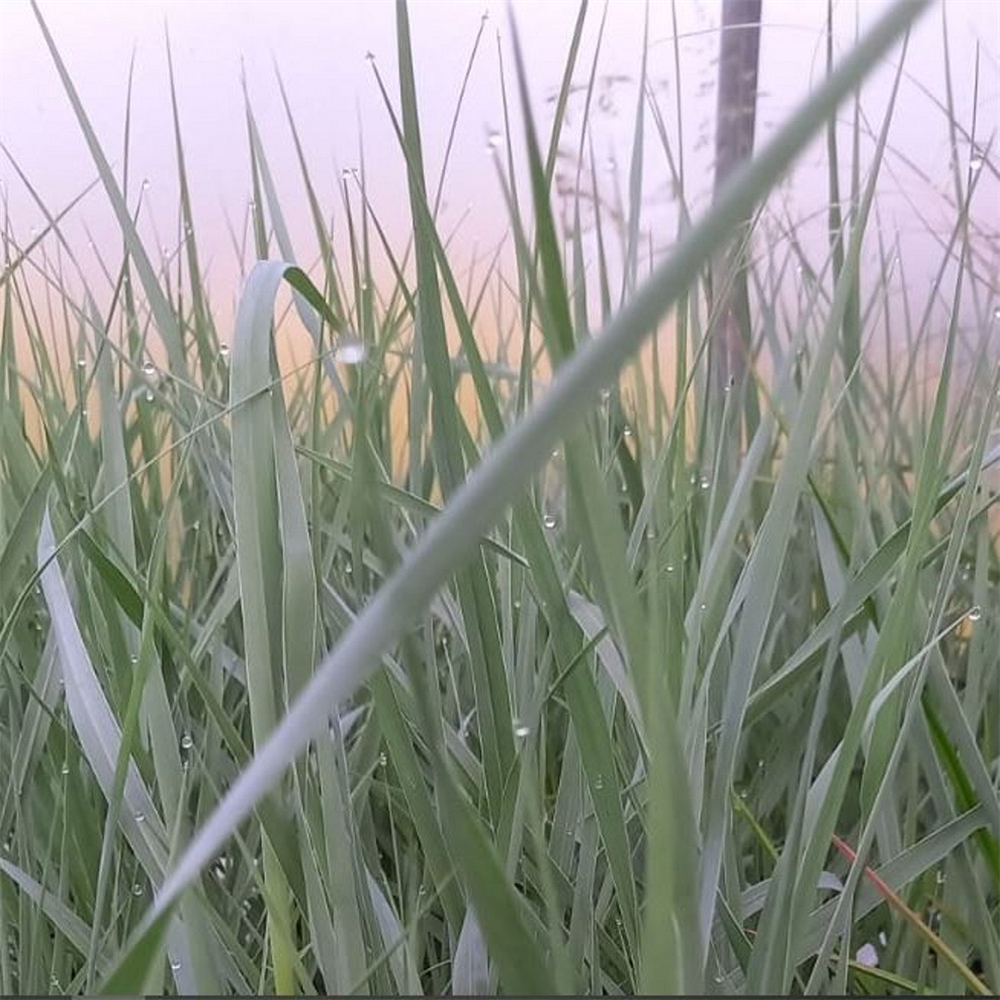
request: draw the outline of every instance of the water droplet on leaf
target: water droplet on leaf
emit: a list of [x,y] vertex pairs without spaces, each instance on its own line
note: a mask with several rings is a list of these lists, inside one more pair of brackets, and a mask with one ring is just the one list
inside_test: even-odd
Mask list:
[[335,352],[335,360],[340,363],[347,365],[355,365],[361,363],[364,359],[366,355],[366,349],[364,344],[360,340],[354,339],[350,339],[342,342]]

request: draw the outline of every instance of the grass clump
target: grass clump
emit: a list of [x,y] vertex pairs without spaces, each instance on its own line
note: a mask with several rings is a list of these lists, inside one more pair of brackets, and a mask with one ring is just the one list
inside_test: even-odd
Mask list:
[[[590,157],[582,144],[572,232],[559,234],[553,178],[569,88],[581,56],[582,7],[549,140],[537,134],[515,34],[511,113],[495,160],[510,219],[512,262],[495,262],[479,289],[462,290],[426,176],[407,8],[397,11],[399,96],[382,91],[404,156],[411,240],[391,247],[360,173],[345,184],[348,251],[335,249],[288,110],[319,250],[315,268],[299,267],[256,120],[247,106],[254,254],[226,351],[201,276],[175,101],[183,251],[174,269],[157,272],[138,233],[125,180],[114,175],[40,15],[39,20],[123,233],[108,306],[7,237],[0,397],[0,754],[9,762],[0,799],[0,984],[5,992],[399,993],[986,992],[1000,984],[997,632],[996,421],[1000,376],[989,350],[997,309],[970,217],[981,167],[956,175],[955,215],[929,302],[910,298],[885,372],[865,349],[883,334],[892,265],[875,214],[896,91],[840,215],[838,166],[832,161],[829,259],[811,266],[796,241],[762,241],[776,185],[796,156],[912,22],[922,4],[895,5],[696,223],[686,210],[682,160],[645,78],[636,129],[635,190],[641,191],[645,119],[651,117],[683,203],[678,244],[640,281],[640,201],[624,221],[622,304],[612,308],[611,222],[596,202],[592,240],[578,223]],[[708,377],[718,318],[706,304],[704,274],[735,232],[750,251],[746,378],[729,387]],[[306,365],[279,364],[281,290],[316,347]],[[940,300],[949,319],[931,392],[920,390],[918,365]],[[515,290],[516,317],[486,349],[490,289]],[[47,239],[62,241],[62,216],[47,211]],[[659,378],[661,351],[673,364],[673,384]],[[526,164],[507,154],[520,128]],[[374,253],[395,277],[375,283]],[[975,359],[965,382],[955,376],[962,355]]]

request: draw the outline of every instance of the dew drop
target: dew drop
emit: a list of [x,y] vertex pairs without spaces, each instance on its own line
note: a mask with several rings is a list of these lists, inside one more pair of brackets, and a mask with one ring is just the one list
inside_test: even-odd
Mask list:
[[140,882],[135,882],[132,887],[132,894],[137,897],[142,896],[143,892],[143,888]]
[[975,172],[980,170],[984,163],[983,157],[975,156],[970,159],[970,169]]
[[601,790],[604,786],[604,780],[602,775],[598,774],[595,779],[594,784],[596,789]]
[[606,403],[610,400],[611,394],[610,389],[605,388],[600,391],[599,397],[602,403]]
[[148,191],[151,185],[149,179],[143,179],[141,187],[143,191]]
[[378,761],[379,767],[385,768],[388,763],[388,758],[385,750],[379,754]]
[[80,369],[85,369],[87,363],[85,358],[81,357],[77,359],[77,367]]
[[132,654],[129,658],[130,662],[133,666],[137,664],[138,660],[138,656],[134,654]]
[[626,424],[623,428],[622,434],[626,438],[631,438],[634,432],[631,425]]
[[530,727],[515,719],[514,722],[514,736],[520,739],[523,739],[530,735]]
[[936,883],[939,887],[944,884],[946,880],[945,874],[943,870],[938,870],[936,874]]
[[982,616],[982,610],[980,606],[974,605],[969,611],[967,616],[970,622],[976,622],[980,620]]
[[145,814],[142,812],[138,812],[134,814],[134,818],[137,823],[141,824],[145,822],[146,818]]
[[555,529],[558,523],[558,520],[556,515],[552,513],[546,513],[543,517],[543,526],[549,530]]
[[230,355],[231,349],[229,345],[224,343],[220,345],[219,352],[220,357],[224,362],[228,361]]
[[503,139],[501,133],[497,131],[489,131],[487,137],[487,147],[489,151],[494,151],[500,148],[503,143]]
[[152,402],[154,398],[154,394],[152,388],[147,388],[145,392],[145,400],[148,402]]
[[673,573],[674,571],[674,566],[672,563],[668,563],[665,568],[667,573]]
[[355,365],[360,363],[365,359],[366,353],[366,349],[364,343],[356,339],[350,339],[342,342],[335,353],[335,360],[340,363],[347,365]]
[[993,318],[996,320],[1000,320],[1000,306],[993,309]]
[[147,377],[151,377],[155,375],[156,371],[156,367],[152,361],[146,361],[142,367],[143,374]]
[[193,739],[190,733],[185,733],[181,736],[180,745],[181,750],[186,751],[190,751],[193,746]]
[[170,964],[170,968],[172,972],[178,972],[182,967],[182,963],[179,961],[171,960]]
[[711,481],[708,476],[702,476],[699,483],[700,487],[703,491],[709,489],[711,485]]
[[70,770],[68,763],[63,762],[61,769],[61,775],[68,775]]

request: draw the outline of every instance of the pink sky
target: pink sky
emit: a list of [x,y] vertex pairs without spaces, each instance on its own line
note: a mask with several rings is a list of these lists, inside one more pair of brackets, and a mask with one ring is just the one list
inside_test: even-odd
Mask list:
[[[394,5],[383,0],[320,3],[303,0],[42,0],[40,5],[106,151],[120,167],[129,61],[136,51],[132,114],[132,191],[148,177],[146,232],[156,229],[167,250],[176,242],[176,183],[163,24],[169,25],[187,162],[199,228],[199,244],[219,306],[231,304],[239,288],[225,216],[239,226],[250,197],[241,76],[243,72],[283,203],[306,264],[311,258],[307,208],[272,66],[280,67],[321,201],[331,213],[340,213],[339,172],[358,163],[359,133],[364,136],[369,197],[398,247],[408,231],[401,159],[366,54],[370,50],[396,102]],[[461,221],[462,244],[487,254],[506,233],[505,215],[485,136],[502,122],[497,52],[499,34],[509,75],[512,66],[505,6],[466,0],[412,0],[410,11],[425,150],[431,182],[436,180],[457,94],[482,15],[489,10],[486,37],[472,73],[445,190],[444,231]],[[0,0],[0,139],[52,211],[61,208],[97,176],[27,0]],[[934,256],[933,237],[916,221],[907,199],[919,199],[933,224],[947,225],[950,214],[934,193],[948,190],[949,141],[942,116],[919,86],[945,99],[940,8],[925,16],[910,45],[909,69],[893,129],[893,150],[880,201],[884,224],[899,232],[913,254]],[[764,0],[758,140],[780,122],[823,70],[823,0]],[[611,0],[599,75],[628,79],[606,86],[607,104],[591,121],[597,156],[619,165],[604,181],[625,191],[645,5],[637,0]],[[685,147],[694,196],[708,194],[711,177],[711,127],[719,3],[679,0]],[[980,134],[987,138],[1000,128],[1000,4],[986,0],[949,0],[947,6],[957,116],[971,122],[976,42],[982,43],[978,104]],[[546,123],[577,12],[576,0],[514,1],[539,122]],[[669,3],[652,2],[650,12],[650,74],[673,126],[674,76]],[[76,247],[93,238],[101,251],[115,253],[117,229],[102,191],[94,190],[74,212],[64,231]],[[42,218],[6,156],[0,156],[0,181],[12,232],[22,246]],[[803,214],[821,205],[826,183],[821,147],[805,157],[790,191]],[[836,8],[842,48],[850,44],[856,12],[863,26],[886,5],[881,0],[841,1]],[[866,87],[864,105],[873,128],[878,126],[893,68],[886,64]],[[659,150],[649,151],[647,197],[661,196],[666,170]],[[578,77],[586,78],[602,8],[591,6]],[[998,188],[989,177],[976,207],[997,232]],[[663,202],[664,243],[673,232],[672,207]],[[571,104],[569,137],[577,137]],[[654,204],[646,221],[660,219]]]

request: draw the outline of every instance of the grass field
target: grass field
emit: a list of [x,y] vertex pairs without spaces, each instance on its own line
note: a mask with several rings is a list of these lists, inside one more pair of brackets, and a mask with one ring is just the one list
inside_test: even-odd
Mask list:
[[[123,993],[995,993],[1000,986],[1000,658],[997,236],[974,225],[977,184],[997,163],[988,128],[956,120],[947,93],[940,124],[953,148],[952,222],[931,288],[899,287],[907,252],[879,228],[877,197],[896,91],[866,161],[854,93],[925,5],[903,2],[890,10],[700,217],[691,220],[672,110],[644,100],[637,110],[631,191],[641,191],[645,144],[654,144],[681,200],[674,247],[650,260],[637,197],[615,221],[598,204],[586,239],[579,222],[594,160],[581,143],[575,198],[557,205],[552,182],[569,82],[595,78],[575,35],[550,136],[537,134],[521,62],[505,66],[507,129],[490,142],[514,253],[467,288],[436,219],[437,179],[426,178],[407,8],[398,7],[399,94],[384,93],[405,157],[411,239],[390,246],[360,173],[343,178],[347,251],[336,250],[288,109],[320,260],[302,269],[250,107],[247,112],[254,251],[232,331],[219,329],[204,285],[175,102],[181,248],[167,267],[139,236],[136,184],[110,165],[40,15],[39,19],[123,237],[107,303],[90,288],[61,232],[68,210],[40,204],[50,224],[25,245],[5,225],[0,422],[0,993]],[[855,120],[848,177],[830,167],[828,246],[821,260],[767,234],[769,200],[805,143],[825,133],[838,163],[834,109]],[[709,364],[720,324],[704,280],[714,255],[746,237],[751,323],[746,379],[715,385]],[[312,356],[293,366],[279,344],[294,323],[310,332]],[[515,315],[498,316],[500,295],[514,295]],[[577,222],[567,236],[555,221],[563,209]],[[376,283],[376,257],[396,278]]]

